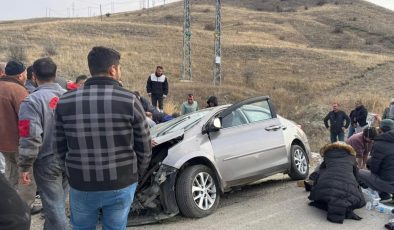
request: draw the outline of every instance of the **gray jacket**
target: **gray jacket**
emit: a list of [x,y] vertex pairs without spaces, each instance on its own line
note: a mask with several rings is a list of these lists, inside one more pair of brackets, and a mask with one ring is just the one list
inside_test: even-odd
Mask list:
[[54,111],[61,95],[66,92],[58,83],[48,83],[39,86],[34,92],[24,99],[24,100],[21,104],[19,112],[19,152],[18,165],[23,172],[27,172],[32,166],[36,159],[38,160],[51,155],[55,155],[53,149],[53,145],[55,142],[54,132],[55,126]]

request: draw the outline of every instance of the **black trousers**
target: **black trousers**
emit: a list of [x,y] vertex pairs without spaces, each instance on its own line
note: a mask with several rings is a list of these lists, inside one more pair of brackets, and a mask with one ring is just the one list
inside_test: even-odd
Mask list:
[[157,103],[159,108],[161,110],[163,110],[163,96],[161,95],[156,95],[152,94],[151,97],[151,101],[153,106],[156,107],[157,107]]

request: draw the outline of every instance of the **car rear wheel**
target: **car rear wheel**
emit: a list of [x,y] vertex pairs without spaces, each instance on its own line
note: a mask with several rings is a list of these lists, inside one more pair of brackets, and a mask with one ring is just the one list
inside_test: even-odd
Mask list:
[[309,164],[308,160],[307,155],[304,150],[304,149],[297,145],[292,145],[291,148],[291,170],[290,168],[289,176],[294,180],[300,180],[304,179],[308,176],[309,172]]
[[212,170],[208,167],[204,165],[195,165],[189,167],[182,171],[177,181],[176,188],[176,198],[178,206],[182,214],[187,217],[194,218],[199,218],[207,216],[214,212],[218,205],[220,198],[220,194],[218,184],[215,176]]

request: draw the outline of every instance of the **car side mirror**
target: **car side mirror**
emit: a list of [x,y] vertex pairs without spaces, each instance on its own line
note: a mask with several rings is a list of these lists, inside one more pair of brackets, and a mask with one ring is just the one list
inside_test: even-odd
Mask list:
[[205,126],[202,132],[202,134],[208,133],[210,132],[214,132],[220,130],[222,125],[221,126],[221,122],[220,118],[215,118],[215,119],[211,121],[208,125]]

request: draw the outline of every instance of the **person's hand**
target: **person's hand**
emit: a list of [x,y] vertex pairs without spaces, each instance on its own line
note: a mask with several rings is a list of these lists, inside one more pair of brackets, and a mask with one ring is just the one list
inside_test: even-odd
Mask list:
[[373,114],[374,119],[379,123],[382,121],[382,117],[378,114]]
[[151,142],[152,148],[158,145],[158,143],[153,139],[151,139]]
[[148,93],[148,96],[151,97],[151,93]]
[[152,113],[150,112],[146,112],[146,116],[150,118],[152,118]]
[[344,127],[342,127],[342,130],[345,131],[347,129]]
[[21,172],[20,174],[20,178],[21,184],[25,185],[29,185],[31,183],[30,174],[29,172]]
[[167,96],[168,95],[163,95],[163,99],[165,99]]

